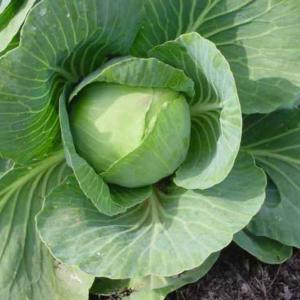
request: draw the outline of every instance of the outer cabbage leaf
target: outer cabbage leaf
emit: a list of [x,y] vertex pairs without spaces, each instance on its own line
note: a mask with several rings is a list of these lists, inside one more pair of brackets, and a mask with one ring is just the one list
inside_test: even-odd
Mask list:
[[196,93],[191,101],[192,129],[191,143],[188,155],[186,160],[176,173],[175,183],[179,186],[189,189],[206,189],[222,181],[229,173],[239,150],[242,128],[242,120],[239,101],[233,76],[225,59],[213,44],[196,33],[189,33],[181,36],[177,39],[156,47],[149,52],[151,56],[155,57],[185,71],[188,76],[194,80]]
[[92,0],[88,1],[82,0],[75,1],[71,0],[52,0],[39,2],[31,11],[23,27],[21,37],[20,46],[0,58],[0,156],[11,158],[19,162],[23,162],[35,157],[41,156],[53,147],[59,137],[59,127],[57,107],[57,103],[63,87],[66,82],[76,82],[103,63],[108,55],[126,55],[136,35],[140,18],[140,0],[128,0],[124,6],[124,0]]
[[16,167],[12,170],[6,173],[0,180],[0,234],[1,238],[0,253],[0,298],[8,300],[21,300],[25,299],[36,300],[44,299],[48,300],[61,300],[88,299],[88,290],[93,281],[93,277],[84,273],[78,269],[65,266],[55,261],[41,241],[36,229],[35,216],[41,208],[44,197],[56,186],[62,183],[66,177],[71,173],[64,162],[64,157],[62,152],[58,152],[50,155],[42,161],[26,167]]
[[37,0],[9,0],[7,1],[2,1],[0,4],[0,54],[3,54],[7,47],[12,48],[11,42],[17,34],[25,19],[29,11],[33,6]]
[[268,113],[280,107],[292,106],[299,100],[300,86],[300,7],[298,1],[273,0],[160,0],[150,0],[145,2],[144,16],[142,26],[131,52],[137,55],[145,55],[152,47],[174,39],[181,34],[196,31],[206,38],[214,42],[229,62],[235,77],[244,114],[245,113]]
[[243,145],[244,150],[253,154],[258,164],[263,168],[270,178],[267,191],[267,197],[263,208],[250,224],[249,230],[256,235],[268,237],[290,246],[294,246],[300,248],[300,232],[299,228],[300,210],[300,201],[299,197],[300,183],[300,109],[278,111],[267,115],[256,115],[250,116],[245,119],[245,125]]
[[265,174],[255,166],[252,157],[247,155],[241,155],[229,176],[220,184],[211,189],[203,191],[187,191],[174,186],[163,192],[155,189],[152,196],[146,201],[123,214],[112,217],[108,217],[98,212],[90,202],[84,196],[73,177],[52,192],[46,199],[44,207],[37,219],[38,227],[43,240],[48,246],[55,257],[66,263],[79,266],[83,270],[96,276],[117,279],[122,279],[152,275],[161,276],[171,276],[196,267],[200,265],[213,253],[220,250],[230,243],[235,233],[242,229],[259,210],[265,197]]
[[253,234],[246,229],[245,229],[234,235],[234,239],[235,243],[248,252],[257,258],[261,261],[268,264],[280,264],[284,262],[292,256],[293,252],[293,248],[282,244],[278,242],[268,238],[261,236],[257,236]]
[[185,285],[195,282],[204,276],[211,268],[219,257],[218,253],[211,255],[202,265],[194,269],[184,272],[175,276],[171,277],[148,276],[144,278],[136,278],[125,280],[111,280],[107,278],[97,278],[94,283],[91,289],[91,293],[103,295],[117,294],[122,297],[125,291],[131,291],[131,295],[123,299],[156,299],[154,300],[164,299],[171,292]]
[[101,82],[114,83],[128,86],[137,87],[168,88],[177,92],[185,94],[189,98],[193,98],[195,93],[193,80],[188,77],[182,69],[177,69],[154,58],[147,58],[125,57],[124,58],[114,59],[105,64],[100,68],[88,76],[77,85],[74,89],[71,96],[72,99],[86,86],[94,82]]

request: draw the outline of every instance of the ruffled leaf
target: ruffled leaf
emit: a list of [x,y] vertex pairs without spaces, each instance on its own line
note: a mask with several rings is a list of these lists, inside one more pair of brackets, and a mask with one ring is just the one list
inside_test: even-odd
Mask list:
[[181,36],[177,39],[156,47],[148,53],[177,68],[184,70],[188,76],[194,80],[196,93],[191,101],[192,129],[191,143],[189,152],[186,160],[176,173],[175,183],[180,186],[189,189],[206,189],[222,181],[229,173],[239,150],[242,128],[242,120],[239,101],[233,76],[225,59],[213,44],[196,33],[189,33]]

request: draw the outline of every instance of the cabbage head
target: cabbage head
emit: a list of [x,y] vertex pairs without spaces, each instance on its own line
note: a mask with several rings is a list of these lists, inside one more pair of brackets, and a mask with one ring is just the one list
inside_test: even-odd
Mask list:
[[0,6],[0,300],[87,300],[90,295],[118,295],[121,299],[138,300],[163,300],[171,292],[204,276],[217,260],[220,251],[232,241],[265,263],[278,264],[289,258],[294,247],[300,248],[300,203],[299,199],[300,181],[300,4],[297,0],[23,0],[1,0]]

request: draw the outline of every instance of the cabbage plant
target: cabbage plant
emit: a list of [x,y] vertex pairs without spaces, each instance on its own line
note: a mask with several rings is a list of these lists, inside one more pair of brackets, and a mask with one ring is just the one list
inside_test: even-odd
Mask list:
[[218,257],[218,253],[232,241],[264,262],[273,264],[282,262],[291,256],[293,246],[300,248],[300,198],[300,112],[298,107],[300,91],[300,3],[296,0],[62,0],[22,1],[0,1],[0,201],[0,299],[42,299],[61,300],[88,299],[89,292],[104,295],[115,293],[125,299],[164,299],[171,291],[201,278],[212,266]]

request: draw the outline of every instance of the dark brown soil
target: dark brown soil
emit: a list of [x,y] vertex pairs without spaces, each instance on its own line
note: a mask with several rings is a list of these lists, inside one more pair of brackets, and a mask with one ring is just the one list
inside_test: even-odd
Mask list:
[[[224,250],[219,260],[206,276],[196,283],[186,286],[168,296],[167,300],[300,300],[300,251],[295,251],[293,258],[279,266],[266,265],[259,262],[254,258],[236,246],[232,245]],[[112,297],[104,298],[93,297],[92,300],[102,300],[117,299]]]
[[204,278],[197,283],[185,287],[175,292],[166,299],[168,300],[300,300],[300,251],[295,252],[293,258],[279,266],[266,265],[259,262],[236,246],[233,245],[225,250],[216,264]]

